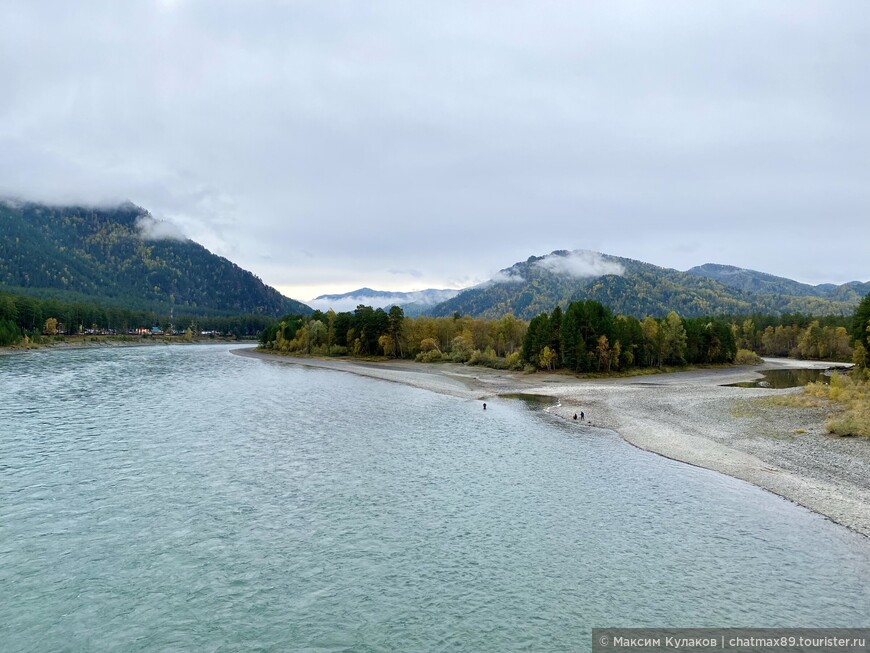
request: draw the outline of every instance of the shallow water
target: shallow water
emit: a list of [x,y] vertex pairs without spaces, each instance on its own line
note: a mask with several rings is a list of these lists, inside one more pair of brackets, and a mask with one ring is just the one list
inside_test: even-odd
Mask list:
[[[758,380],[727,384],[730,387],[765,387],[773,389],[781,389],[805,386],[810,383],[821,381],[827,382],[830,378],[825,369],[804,369],[790,368],[786,369],[768,370],[761,372],[763,378]],[[843,373],[848,371],[847,367],[842,369]]]
[[51,352],[0,358],[0,639],[3,651],[166,650],[506,651],[588,650],[592,626],[865,626],[870,620],[870,546],[868,540],[749,484],[637,450],[619,439],[524,408],[523,402],[494,399],[483,412],[480,404],[341,373],[276,364],[230,355],[227,347],[156,347]]

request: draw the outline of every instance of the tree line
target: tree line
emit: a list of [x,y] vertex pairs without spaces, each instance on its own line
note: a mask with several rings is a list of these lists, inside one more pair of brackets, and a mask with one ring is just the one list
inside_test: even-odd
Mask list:
[[723,363],[734,361],[737,350],[733,334],[727,322],[713,318],[682,318],[674,311],[659,319],[648,316],[642,320],[626,315],[613,315],[609,308],[593,300],[571,302],[564,312],[558,306],[549,314],[543,313],[532,319],[524,340],[522,356],[525,362],[538,368],[547,369],[563,368],[576,372],[609,372],[641,367],[681,366],[688,364]]
[[112,306],[108,307],[90,303],[69,303],[51,299],[41,299],[29,296],[0,292],[0,346],[17,345],[25,336],[32,340],[45,335],[70,335],[96,331],[125,334],[132,330],[157,326],[165,330],[171,326],[182,331],[191,328],[193,332],[212,331],[241,338],[254,337],[275,322],[274,318],[261,315],[217,316],[167,316],[151,311],[131,310]]
[[575,372],[613,372],[635,368],[747,362],[747,354],[813,359],[852,360],[864,367],[870,345],[870,295],[866,296],[852,317],[816,317],[797,314],[683,318],[674,311],[662,318],[614,315],[608,307],[594,300],[578,301],[541,313],[527,322],[508,313],[499,319],[479,319],[455,314],[450,317],[407,317],[397,305],[387,310],[361,305],[351,312],[317,311],[310,315],[287,315],[279,321],[260,315],[221,317],[162,316],[152,311],[138,311],[87,303],[71,303],[0,292],[0,346],[15,345],[25,337],[35,339],[50,332],[73,334],[97,329],[125,335],[130,329],[172,326],[178,330],[213,331],[238,337],[259,336],[262,347],[283,352],[320,355],[381,356],[430,362],[450,361],[508,369],[563,369]]
[[360,305],[353,312],[317,311],[307,316],[297,315],[287,316],[260,334],[260,342],[264,348],[281,352],[323,355],[382,356],[432,362],[443,360],[457,362],[487,362],[491,366],[521,368],[520,350],[527,327],[526,323],[509,314],[498,320],[475,319],[457,314],[451,317],[406,317],[400,307],[394,306],[387,310]]
[[580,373],[607,373],[637,368],[753,362],[758,355],[847,361],[870,348],[870,294],[853,317],[813,317],[798,314],[684,318],[674,311],[661,318],[648,316],[641,320],[632,316],[616,314],[596,300],[577,301],[538,315],[527,322],[508,313],[499,319],[477,319],[455,313],[452,317],[406,317],[400,307],[385,309],[361,305],[351,312],[317,311],[310,315],[288,315],[259,334],[262,348],[281,352],[335,356],[382,356],[430,362],[447,361],[486,365],[506,369],[563,369]]

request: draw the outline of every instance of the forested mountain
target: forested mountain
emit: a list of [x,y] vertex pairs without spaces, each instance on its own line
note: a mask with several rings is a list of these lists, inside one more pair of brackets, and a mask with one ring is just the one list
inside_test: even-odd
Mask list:
[[[813,293],[801,292],[801,283],[763,285],[757,290],[723,282],[699,271],[711,269],[708,265],[686,272],[661,267],[635,260],[585,251],[569,251],[560,250],[543,257],[532,257],[501,271],[493,280],[465,291],[432,309],[431,315],[442,316],[457,313],[488,318],[497,318],[507,313],[529,319],[558,305],[564,307],[572,301],[593,299],[609,307],[615,312],[640,318],[649,315],[661,317],[674,310],[683,317],[761,313],[768,314],[801,313],[813,315],[851,315],[860,300],[863,284],[848,284],[844,287],[830,286]],[[812,290],[820,287],[805,286]]]
[[708,263],[688,270],[689,274],[701,276],[718,281],[725,285],[752,293],[782,295],[800,297],[820,297],[836,301],[857,303],[870,292],[870,282],[863,283],[855,281],[840,285],[829,284],[811,285],[757,271],[726,265]]
[[309,313],[311,309],[303,304],[285,297],[252,274],[226,259],[213,254],[199,244],[171,233],[143,209],[129,203],[114,208],[62,207],[0,201],[0,288],[22,294],[73,302],[88,302],[168,314],[171,307],[177,315],[227,315],[256,314],[278,316],[290,313]]

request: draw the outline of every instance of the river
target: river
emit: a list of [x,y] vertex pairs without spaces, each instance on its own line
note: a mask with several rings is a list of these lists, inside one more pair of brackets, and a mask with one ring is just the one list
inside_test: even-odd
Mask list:
[[228,346],[152,346],[42,352],[0,357],[0,638],[2,651],[589,651],[591,628],[601,626],[867,626],[870,619],[870,541],[793,504],[741,481],[634,449],[614,434],[563,423],[513,400],[493,400],[485,413],[479,403],[343,373],[277,364],[231,355]]

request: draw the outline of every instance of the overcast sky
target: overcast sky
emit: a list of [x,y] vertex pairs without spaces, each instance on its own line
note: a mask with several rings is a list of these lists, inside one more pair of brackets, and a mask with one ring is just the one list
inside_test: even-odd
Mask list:
[[0,193],[29,199],[96,203],[128,198],[297,299],[366,286],[386,290],[462,287],[484,280],[517,261],[559,249],[589,249],[682,269],[707,262],[734,264],[813,283],[870,280],[870,1],[622,2],[344,1],[79,1],[3,0],[0,4]]

